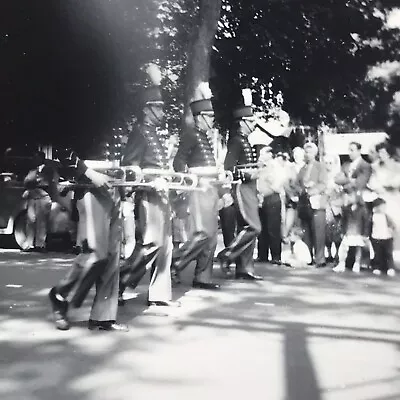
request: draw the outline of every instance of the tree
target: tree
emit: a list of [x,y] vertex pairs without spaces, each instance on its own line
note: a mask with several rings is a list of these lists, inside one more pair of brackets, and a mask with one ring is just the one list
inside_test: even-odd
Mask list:
[[342,121],[346,122],[347,127],[356,127],[372,109],[371,98],[375,89],[371,87],[365,79],[369,66],[383,59],[387,50],[380,47],[382,31],[384,20],[378,8],[378,2],[373,0],[351,2],[343,0],[317,1],[310,2],[268,1],[224,0],[216,45],[217,51],[214,62],[218,71],[230,69],[231,73],[219,74],[219,97],[226,97],[227,104],[233,96],[234,87],[249,85],[259,92],[258,101],[262,102],[263,94],[261,88],[268,88],[276,94],[282,92],[284,99],[284,108],[295,118],[306,124],[317,125],[323,121],[334,125]]

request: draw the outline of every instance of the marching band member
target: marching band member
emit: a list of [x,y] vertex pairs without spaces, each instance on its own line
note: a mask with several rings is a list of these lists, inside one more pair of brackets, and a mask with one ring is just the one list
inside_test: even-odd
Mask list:
[[[236,206],[238,210],[238,233],[232,242],[217,255],[221,268],[225,273],[229,272],[229,266],[232,261],[236,261],[236,279],[254,280],[262,280],[263,278],[255,274],[253,256],[257,238],[261,231],[261,226],[258,209],[257,183],[256,185],[257,173],[245,172],[240,172],[242,182],[236,185],[233,193]],[[250,144],[248,137],[250,133],[254,130],[254,118],[251,106],[251,94],[250,89],[244,89],[243,96],[245,101],[243,105],[234,110],[233,115],[235,122],[235,127],[231,136],[228,142],[228,150],[225,162],[225,169],[233,171],[242,164],[253,164],[257,162],[257,157]]]
[[[191,224],[193,233],[190,239],[182,246],[176,249],[173,255],[173,266],[179,272],[189,265],[191,261],[196,260],[195,276],[193,282],[193,287],[203,289],[219,289],[219,285],[211,282],[213,266],[213,259],[217,244],[218,216],[219,193],[217,187],[206,183],[203,191],[190,193],[189,206],[191,213]],[[195,99],[190,105],[195,123],[194,129],[183,134],[174,162],[175,171],[182,172],[188,168],[188,172],[200,176],[200,181],[209,177],[218,177],[215,149],[213,147],[214,137],[212,137],[213,131],[214,114],[211,99],[212,94],[207,83],[203,82],[197,89]]]
[[[166,183],[165,179],[160,176],[154,180],[154,187],[139,187],[135,193],[139,235],[133,253],[125,262],[121,269],[120,290],[119,304],[124,304],[122,294],[127,286],[136,287],[145,274],[148,266],[152,266],[148,297],[148,305],[155,306],[168,306],[179,305],[179,303],[171,301],[172,294],[170,270],[173,244],[171,233],[171,213]],[[146,169],[169,171],[168,148],[166,142],[159,131],[164,115],[162,98],[160,86],[161,80],[161,72],[155,64],[149,64],[146,71],[152,85],[144,89],[142,95],[143,108],[137,124],[130,135],[122,161],[122,165],[135,166]]]
[[[56,329],[68,331],[70,324],[67,315],[69,306],[80,307],[92,286],[96,284],[96,294],[93,302],[88,326],[89,330],[128,331],[127,326],[116,323],[118,304],[119,263],[121,233],[120,216],[120,198],[118,188],[110,188],[108,176],[88,168],[85,164],[73,151],[58,151],[58,158],[62,165],[73,173],[78,182],[91,182],[94,187],[84,191],[77,201],[77,205],[80,215],[85,222],[85,236],[87,243],[87,249],[78,255],[65,278],[50,290],[49,297],[52,306]],[[52,184],[54,193],[54,180]]]

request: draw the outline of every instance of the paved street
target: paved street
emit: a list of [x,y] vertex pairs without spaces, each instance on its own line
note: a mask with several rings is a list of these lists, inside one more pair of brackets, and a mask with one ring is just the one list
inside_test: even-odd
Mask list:
[[146,309],[146,285],[140,286],[120,313],[120,320],[132,326],[129,333],[112,334],[87,331],[86,324],[89,310],[87,306],[73,312],[74,327],[68,332],[56,331],[49,320],[49,309],[46,297],[49,287],[62,277],[73,257],[54,253],[47,256],[24,254],[17,251],[0,251],[0,400],[119,400],[242,399],[250,396],[255,399],[288,400],[400,400],[400,278],[389,280],[364,273],[359,276],[350,274],[336,275],[328,270],[299,269],[295,270],[259,264],[256,271],[267,278],[261,283],[225,281],[221,292],[207,292],[189,289],[191,271],[185,271],[184,286],[174,294],[182,303],[182,308],[170,310]]

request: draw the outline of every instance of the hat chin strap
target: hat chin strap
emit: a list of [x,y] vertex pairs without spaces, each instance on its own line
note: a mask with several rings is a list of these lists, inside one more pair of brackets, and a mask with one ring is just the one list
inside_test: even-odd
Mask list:
[[152,114],[157,125],[161,125],[162,120],[159,118],[153,110],[153,109],[151,106],[149,107],[148,108]]
[[213,129],[213,128],[212,124],[209,124],[207,120],[204,116],[205,115],[199,114],[200,118],[201,116],[204,122],[207,127],[207,129],[202,129],[197,126],[198,129],[202,131],[206,132],[212,129]]
[[252,131],[251,127],[248,122],[247,120],[242,120],[245,124],[248,129],[247,135],[249,135]]

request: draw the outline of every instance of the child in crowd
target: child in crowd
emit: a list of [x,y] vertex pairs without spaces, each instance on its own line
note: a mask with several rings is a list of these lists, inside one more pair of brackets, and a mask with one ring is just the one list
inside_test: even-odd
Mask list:
[[370,228],[370,224],[367,210],[360,194],[356,192],[352,192],[346,195],[346,202],[343,208],[343,215],[342,220],[344,236],[338,250],[339,264],[332,270],[335,272],[344,272],[346,268],[346,261],[350,248],[355,248],[355,260],[353,266],[353,272],[359,273],[362,255],[362,249],[368,244],[368,240]]
[[372,263],[373,269],[373,273],[376,275],[380,275],[384,273],[391,277],[395,275],[393,255],[393,239],[395,228],[394,222],[388,214],[385,200],[381,198],[378,198],[372,202],[372,220],[371,241],[374,252],[374,258]]

